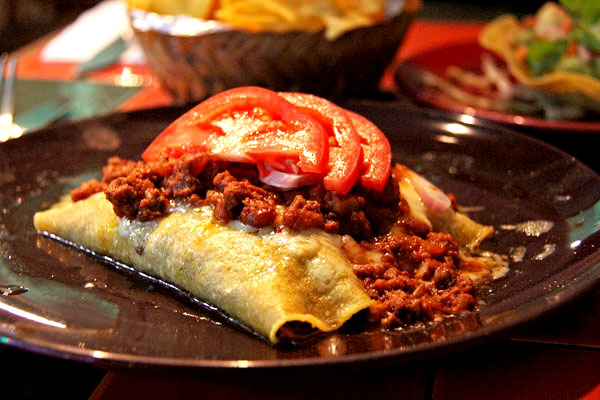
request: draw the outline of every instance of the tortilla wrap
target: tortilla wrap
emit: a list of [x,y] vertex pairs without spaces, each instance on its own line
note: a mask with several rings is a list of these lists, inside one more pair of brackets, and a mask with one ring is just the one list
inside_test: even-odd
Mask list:
[[47,232],[109,257],[176,285],[202,300],[215,306],[274,343],[278,342],[282,333],[297,322],[304,323],[325,332],[337,329],[358,312],[370,306],[372,302],[340,247],[339,237],[317,230],[288,233],[249,229],[237,221],[226,225],[216,224],[210,205],[198,208],[176,207],[165,217],[148,222],[129,221],[116,216],[112,206],[102,192],[75,203],[66,198],[48,210],[35,213],[34,224],[38,231]]

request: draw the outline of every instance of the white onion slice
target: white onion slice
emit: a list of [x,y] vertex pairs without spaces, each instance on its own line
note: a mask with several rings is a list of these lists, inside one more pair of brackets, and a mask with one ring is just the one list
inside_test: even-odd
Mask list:
[[313,184],[322,179],[322,176],[317,174],[293,174],[280,171],[273,168],[267,164],[257,163],[259,171],[259,178],[263,183],[282,189],[292,189]]
[[448,209],[451,205],[451,201],[445,193],[425,178],[411,170],[410,178],[409,178],[412,184],[422,201],[425,207],[431,210],[440,212]]

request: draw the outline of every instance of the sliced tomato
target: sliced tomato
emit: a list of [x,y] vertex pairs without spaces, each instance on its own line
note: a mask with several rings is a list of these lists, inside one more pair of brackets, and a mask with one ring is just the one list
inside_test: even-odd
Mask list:
[[382,191],[386,184],[390,174],[392,156],[390,143],[386,137],[376,125],[364,117],[351,111],[347,111],[354,126],[361,139],[363,153],[361,174],[360,178],[362,186],[378,191]]
[[302,173],[325,174],[327,169],[328,151],[328,135],[323,126],[316,119],[300,110],[272,91],[257,87],[242,87],[222,92],[207,99],[196,106],[169,125],[150,145],[141,156],[146,161],[156,160],[162,152],[166,151],[171,156],[178,157],[185,153],[206,152],[224,160],[246,162],[264,162],[272,158],[295,163]]
[[334,140],[330,140],[329,151],[329,162],[327,175],[322,179],[326,189],[343,194],[348,193],[358,179],[361,165],[360,161],[362,156],[359,136],[346,111],[342,108],[325,99],[313,95],[301,93],[282,92],[278,94],[288,101],[319,120],[328,130]]
[[142,154],[142,159],[147,162],[154,161],[159,158],[160,153],[165,152],[171,157],[177,158],[186,153],[197,153],[207,151],[206,140],[210,134],[207,130],[196,126],[190,126],[187,130],[180,129],[173,123],[160,133]]

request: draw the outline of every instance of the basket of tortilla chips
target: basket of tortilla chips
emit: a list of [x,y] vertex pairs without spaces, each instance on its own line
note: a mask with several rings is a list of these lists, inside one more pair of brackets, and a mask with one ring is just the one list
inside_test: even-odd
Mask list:
[[254,85],[279,90],[304,91],[326,96],[351,95],[365,95],[376,92],[380,78],[395,54],[409,25],[420,6],[420,0],[380,0],[364,2],[355,0],[210,0],[180,1],[152,0],[128,0],[132,27],[151,67],[165,87],[181,102],[200,99],[228,88],[246,85]]

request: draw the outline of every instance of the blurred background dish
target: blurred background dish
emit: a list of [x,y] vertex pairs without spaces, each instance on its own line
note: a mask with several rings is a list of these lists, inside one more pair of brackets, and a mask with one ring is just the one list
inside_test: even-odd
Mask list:
[[[184,14],[176,15],[160,14],[154,11],[170,11],[148,1],[131,1],[129,5],[148,9],[131,8],[131,21],[133,29],[150,65],[162,83],[180,103],[203,98],[228,88],[246,85],[256,85],[278,90],[304,91],[326,96],[358,95],[367,97],[377,91],[379,80],[396,53],[407,29],[420,7],[420,0],[390,0],[373,2],[379,8],[348,0],[331,1],[287,2],[263,2],[271,6],[264,9],[254,7],[262,2],[242,1],[223,1],[217,9],[209,7],[199,12],[211,19],[202,19]],[[229,10],[221,6],[231,4]]]
[[600,11],[597,0],[585,0],[578,2],[560,0],[556,2],[547,2],[533,14],[519,18],[512,14],[505,14],[484,25],[476,38],[470,42],[435,48],[412,56],[396,69],[395,77],[400,90],[405,90],[421,102],[438,107],[510,124],[549,129],[599,131],[600,124]]
[[448,73],[449,69],[459,69],[477,75],[481,75],[482,62],[481,58],[485,51],[476,41],[466,41],[447,46],[430,49],[413,55],[394,68],[394,76],[397,88],[401,93],[405,93],[421,103],[429,106],[515,126],[556,131],[570,131],[595,133],[600,131],[600,119],[577,120],[549,119],[544,118],[539,114],[527,115],[514,111],[495,109],[490,97],[472,93],[466,89],[462,85],[451,80]]

